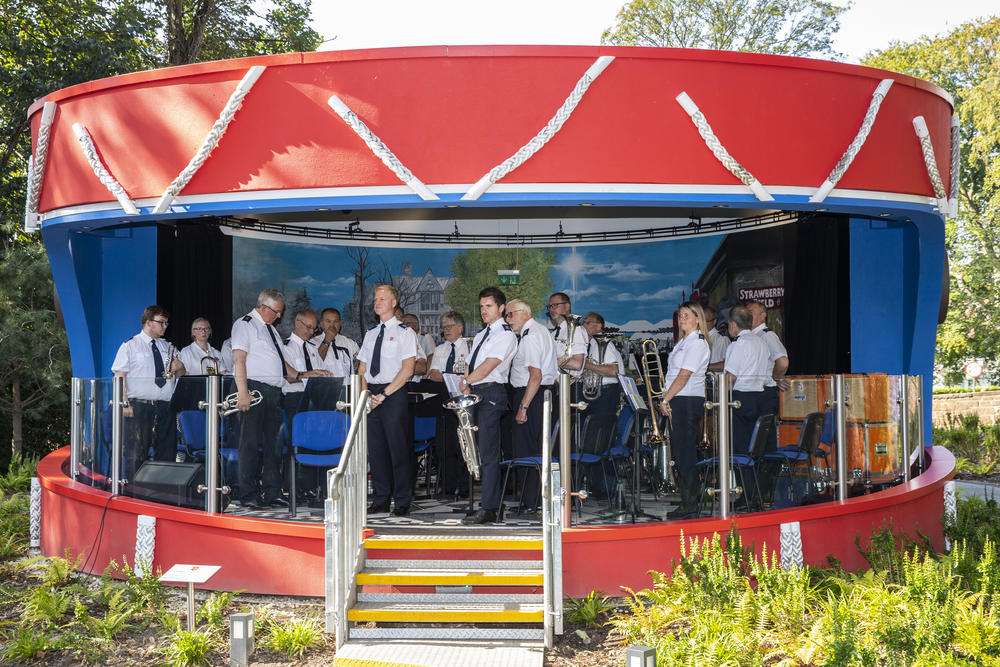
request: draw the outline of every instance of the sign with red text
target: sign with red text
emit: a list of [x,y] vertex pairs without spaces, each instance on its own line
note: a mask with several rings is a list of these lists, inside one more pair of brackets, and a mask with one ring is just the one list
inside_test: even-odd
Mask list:
[[759,301],[766,309],[779,308],[782,306],[784,293],[784,285],[777,286],[751,287],[738,289],[738,298],[741,302],[754,301]]

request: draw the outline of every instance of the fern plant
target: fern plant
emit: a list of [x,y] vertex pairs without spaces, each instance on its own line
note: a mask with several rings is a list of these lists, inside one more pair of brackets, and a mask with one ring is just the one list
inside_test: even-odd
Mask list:
[[63,590],[48,585],[44,585],[37,588],[28,595],[24,604],[24,617],[27,621],[38,624],[57,624],[65,617],[73,601],[72,597]]

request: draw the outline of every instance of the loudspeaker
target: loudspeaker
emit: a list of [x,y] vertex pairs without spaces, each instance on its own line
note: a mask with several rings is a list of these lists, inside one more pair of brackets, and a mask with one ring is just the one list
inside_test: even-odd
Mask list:
[[[163,461],[147,461],[142,464],[135,473],[134,479],[125,490],[125,494],[157,503],[204,510],[205,504],[204,494],[197,491],[198,484],[203,484],[205,479],[205,471],[202,463],[183,463]],[[229,503],[229,497],[220,494],[218,509],[223,511]]]

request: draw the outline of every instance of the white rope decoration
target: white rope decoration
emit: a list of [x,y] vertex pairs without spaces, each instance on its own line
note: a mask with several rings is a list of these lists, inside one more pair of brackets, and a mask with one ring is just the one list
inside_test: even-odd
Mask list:
[[86,128],[80,123],[74,123],[72,129],[78,140],[82,151],[98,179],[113,194],[127,214],[136,216],[140,213],[134,203],[117,180],[107,171],[98,154],[91,136]]
[[949,203],[949,211],[948,215],[953,217],[958,215],[958,196],[960,176],[960,152],[961,148],[960,123],[958,116],[953,113],[951,125],[951,154]]
[[715,135],[710,125],[704,115],[685,91],[676,96],[677,101],[688,114],[707,146],[721,163],[735,176],[749,188],[759,201],[773,201],[774,199],[758,180],[730,155]]
[[614,56],[601,56],[592,64],[578,81],[573,90],[553,116],[538,134],[509,158],[489,171],[462,196],[461,200],[476,200],[494,184],[509,173],[520,166],[545,145],[561,128],[579,103],[591,84],[614,60]]
[[265,66],[254,66],[249,69],[237,86],[220,114],[218,120],[214,123],[205,140],[188,164],[168,186],[152,211],[153,215],[167,212],[172,201],[183,189],[208,158],[211,153],[217,146],[237,111],[241,107],[243,100],[265,69]]
[[57,106],[55,102],[46,102],[43,107],[34,157],[29,160],[27,179],[28,183],[26,203],[25,224],[25,231],[30,233],[38,229],[38,210],[41,188],[43,181],[51,128]]
[[922,116],[915,116],[912,121],[915,131],[920,143],[928,175],[934,191],[938,208],[942,215],[948,215],[948,202],[943,183],[938,169],[933,147],[928,129],[925,120]]
[[336,94],[327,99],[329,105],[365,143],[374,155],[380,159],[399,179],[409,187],[422,199],[426,201],[440,199],[432,192],[407,168],[403,164],[386,145]]
[[893,83],[893,79],[884,79],[878,85],[873,93],[868,109],[861,125],[854,139],[849,146],[824,182],[810,199],[811,203],[822,203],[846,172],[865,142],[878,113],[881,104],[885,98],[889,89]]

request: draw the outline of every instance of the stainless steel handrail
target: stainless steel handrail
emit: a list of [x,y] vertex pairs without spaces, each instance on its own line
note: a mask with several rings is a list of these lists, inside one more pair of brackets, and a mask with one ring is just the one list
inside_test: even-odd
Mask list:
[[84,420],[83,411],[84,380],[74,376],[71,380],[71,411],[70,434],[70,466],[69,470],[70,478],[75,480],[79,470],[82,447],[83,425]]
[[553,489],[556,478],[554,474],[551,454],[552,444],[550,439],[552,396],[551,390],[546,390],[543,395],[542,434],[541,438],[542,454],[542,472],[541,476],[543,539],[543,587],[544,609],[543,622],[545,646],[550,649],[554,644],[554,633],[558,624],[558,634],[562,634],[561,561],[561,515],[558,498],[560,494]]
[[[571,439],[570,378],[569,374],[562,373],[558,377],[559,417],[559,456],[561,485],[564,495],[571,487]],[[569,525],[571,520],[571,502],[564,502],[562,509],[562,525]]]
[[111,495],[120,495],[122,482],[121,475],[121,468],[123,452],[124,418],[125,376],[114,376],[112,383],[112,450],[111,473]]
[[900,439],[902,452],[903,470],[903,478],[904,482],[909,481],[911,476],[910,471],[911,445],[909,423],[909,400],[908,396],[909,382],[909,377],[904,374],[898,377],[899,382],[898,401],[900,412]]
[[[837,475],[837,499],[841,501],[846,500],[848,496],[847,481],[847,416],[846,409],[849,404],[845,392],[845,379],[843,375],[839,374],[833,377],[834,399],[836,422],[836,441],[838,445],[836,449]],[[812,466],[812,460],[807,463]]]

